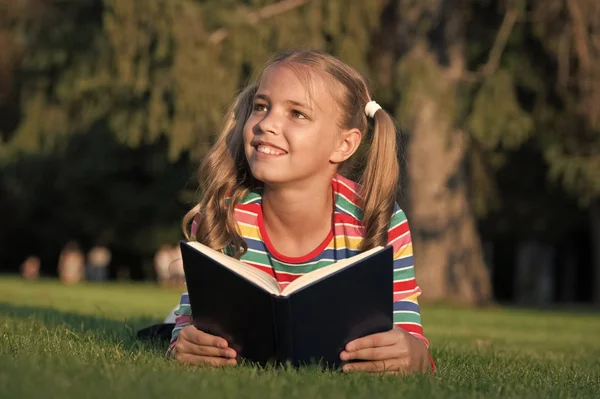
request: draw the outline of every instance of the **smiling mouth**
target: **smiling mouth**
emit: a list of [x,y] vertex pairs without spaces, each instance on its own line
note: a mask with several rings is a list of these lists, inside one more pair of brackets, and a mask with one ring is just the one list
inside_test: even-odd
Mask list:
[[259,144],[255,146],[256,151],[259,153],[272,156],[276,156],[285,155],[287,152],[284,151],[267,145]]

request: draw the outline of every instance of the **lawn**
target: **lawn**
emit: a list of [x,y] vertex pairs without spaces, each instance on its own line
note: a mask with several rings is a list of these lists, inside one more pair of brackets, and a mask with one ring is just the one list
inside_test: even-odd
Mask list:
[[568,311],[558,312],[497,308],[480,310],[434,307],[424,307],[422,311],[426,334],[431,342],[431,351],[439,368],[436,375],[402,377],[349,375],[307,369],[295,370],[262,370],[246,366],[229,369],[207,369],[181,366],[163,357],[163,348],[137,341],[135,335],[137,329],[159,321],[178,301],[178,291],[140,284],[85,285],[66,288],[51,280],[32,283],[4,276],[0,280],[0,398],[117,398],[122,397],[167,398],[171,397],[276,398],[420,398],[517,397],[521,398],[596,397],[600,396],[600,313]]

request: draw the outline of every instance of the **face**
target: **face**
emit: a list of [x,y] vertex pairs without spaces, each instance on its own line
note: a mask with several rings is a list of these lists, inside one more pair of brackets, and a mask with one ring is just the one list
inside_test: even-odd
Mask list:
[[327,79],[318,73],[313,73],[311,81],[312,87],[308,89],[291,69],[284,66],[277,66],[268,71],[261,80],[254,100],[252,112],[244,127],[244,147],[246,157],[253,175],[257,179],[268,185],[283,184],[306,181],[312,178],[330,176],[334,173],[341,158],[340,147],[344,147],[344,132],[337,126],[341,113],[327,87]]

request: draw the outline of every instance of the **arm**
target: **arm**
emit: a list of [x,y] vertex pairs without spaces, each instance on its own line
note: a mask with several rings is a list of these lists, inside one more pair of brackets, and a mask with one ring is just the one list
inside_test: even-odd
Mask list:
[[388,238],[388,244],[393,246],[394,254],[394,324],[424,342],[427,347],[429,346],[428,340],[424,337],[421,321],[420,310],[418,302],[418,298],[421,294],[421,290],[416,281],[414,269],[414,262],[412,241],[407,219],[403,211],[397,207],[391,223]]
[[[423,329],[421,321],[420,309],[418,299],[422,292],[416,281],[414,269],[414,260],[411,234],[405,214],[398,206],[393,217],[388,237],[389,243],[394,249],[394,297],[393,318],[395,327],[403,329],[411,335],[421,341],[428,350],[429,342],[423,333]],[[431,371],[435,373],[435,364],[432,357],[428,354],[431,366]]]
[[394,248],[394,312],[393,317],[394,329],[383,333],[370,335],[350,342],[339,356],[343,360],[368,360],[367,362],[349,363],[344,366],[344,371],[356,371],[400,373],[435,371],[435,367],[432,359],[428,352],[428,342],[423,333],[418,302],[418,296],[422,293],[415,280],[411,234],[405,214],[397,205],[388,229],[388,244]]
[[[176,323],[174,329],[173,329],[169,347],[167,351],[167,357],[174,357],[174,347],[177,342],[178,336],[183,328],[191,324],[191,308],[188,294],[187,292],[182,294],[179,305],[179,308],[175,311],[176,319]],[[191,235],[195,236],[198,228],[198,224],[200,220],[200,216],[198,213],[192,221],[191,231]]]
[[[237,354],[232,348],[229,348],[227,341],[222,338],[208,334],[195,328],[192,324],[192,313],[188,293],[184,293],[181,297],[179,308],[175,311],[176,321],[173,331],[169,347],[167,351],[167,356],[176,360],[182,363],[198,365],[227,366],[231,366],[237,364],[236,358]],[[192,224],[192,237],[196,234],[200,215],[196,215]]]
[[182,329],[187,326],[191,324],[191,308],[189,302],[189,298],[187,293],[183,293],[181,297],[179,308],[175,311],[176,319],[176,323],[174,328],[172,332],[172,335],[169,347],[167,351],[167,357],[173,357],[173,349],[177,341],[179,335]]
[[176,325],[173,330],[171,341],[166,355],[182,363],[195,365],[228,366],[232,366],[237,364],[237,355],[236,351],[229,347],[227,341],[222,338],[208,334],[195,328],[191,323],[191,309],[189,303],[188,293],[183,293],[179,308],[176,312]]

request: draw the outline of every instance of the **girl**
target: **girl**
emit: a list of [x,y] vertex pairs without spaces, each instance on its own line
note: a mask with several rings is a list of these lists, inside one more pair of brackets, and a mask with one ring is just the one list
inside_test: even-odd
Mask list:
[[[395,126],[391,117],[372,100],[365,80],[358,72],[334,57],[318,51],[297,51],[278,54],[272,58],[258,78],[237,97],[220,137],[200,167],[199,179],[202,196],[200,203],[185,216],[183,226],[186,237],[238,258],[274,276],[284,287],[302,274],[328,265],[378,245],[392,245],[394,249],[394,329],[351,341],[340,355],[342,361],[367,360],[345,363],[343,371],[356,371],[404,373],[431,370],[432,364],[428,355],[428,343],[423,335],[417,298],[421,291],[415,282],[411,238],[405,215],[394,200],[399,178]],[[185,293],[181,300],[168,353],[180,362],[221,366],[236,364],[236,353],[223,338],[207,334],[190,325],[190,310],[188,298]],[[359,184],[340,176],[341,169],[356,151],[372,129],[372,142]],[[186,235],[192,221],[192,236]]]

